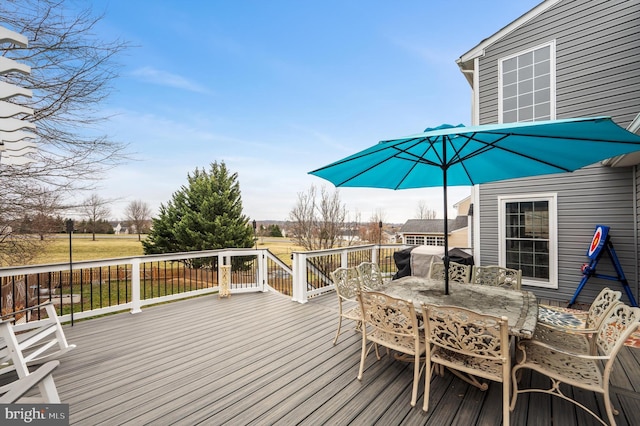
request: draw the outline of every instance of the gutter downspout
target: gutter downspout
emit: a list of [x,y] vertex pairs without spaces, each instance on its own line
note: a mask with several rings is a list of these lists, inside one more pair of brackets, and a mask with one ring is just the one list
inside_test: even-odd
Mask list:
[[[634,279],[635,281],[634,296],[638,297],[640,289],[640,285],[639,281],[640,277],[640,254],[638,246],[639,231],[638,226],[640,212],[638,208],[639,199],[638,201],[637,176],[640,171],[638,164],[632,166],[632,171],[633,205],[634,219],[633,223],[634,237],[635,242],[634,247],[634,258],[635,262],[634,266]],[[616,157],[610,158],[602,161],[601,164],[606,167],[614,167],[627,156],[625,155],[621,155]],[[629,125],[626,129],[632,133],[640,133],[640,112]]]
[[634,221],[633,225],[634,233],[634,237],[636,244],[634,244],[634,250],[635,266],[634,271],[635,289],[634,296],[637,298],[639,295],[639,281],[638,283],[639,275],[639,262],[638,239],[638,213],[639,215],[638,206],[638,191],[636,190],[637,186],[637,181],[638,165],[633,165],[633,174],[632,179],[634,191],[633,201]]
[[[635,266],[634,276],[635,282],[635,296],[638,297],[640,289],[639,277],[639,258],[640,254],[638,248],[638,240],[639,236],[638,223],[638,216],[640,212],[638,210],[638,200],[637,179],[639,168],[637,164],[633,166],[633,174],[632,178],[634,193],[633,201],[634,217],[634,238],[636,242],[634,246]],[[627,130],[637,134],[640,130],[640,112],[629,126]]]
[[[481,209],[479,185],[474,185],[472,189],[471,200],[474,206],[474,213],[471,219],[472,223],[471,234],[471,246],[475,264],[481,264],[480,227]],[[460,66],[460,70],[471,83],[472,88],[471,99],[471,125],[479,125],[480,119],[479,96],[479,62],[480,56],[474,58],[474,64],[473,69],[464,69]],[[470,73],[471,79],[467,78]]]

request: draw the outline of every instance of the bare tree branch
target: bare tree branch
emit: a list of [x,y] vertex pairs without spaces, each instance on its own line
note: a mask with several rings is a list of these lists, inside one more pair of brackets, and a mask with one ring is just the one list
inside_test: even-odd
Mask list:
[[436,217],[436,211],[432,209],[429,208],[424,200],[421,200],[418,204],[416,213],[417,215],[416,219],[435,219]]
[[323,186],[320,193],[319,200],[315,200],[318,196],[316,188],[312,185],[307,193],[298,193],[298,200],[296,205],[291,211],[289,216],[291,223],[290,230],[296,243],[308,250],[318,250],[336,247],[342,242],[342,235],[347,227],[345,222],[347,215],[346,207],[342,204],[337,190],[331,195]]
[[148,204],[140,200],[134,200],[128,204],[125,210],[125,215],[129,223],[129,225],[133,227],[138,236],[138,240],[141,241],[141,233],[147,232],[150,225],[151,216],[152,214],[151,209]]
[[28,40],[28,47],[17,46],[9,43],[0,44],[0,55],[31,67],[30,75],[14,72],[1,75],[0,81],[32,90],[33,97],[28,99],[19,96],[6,101],[30,107],[34,110],[33,116],[14,117],[36,123],[35,140],[38,147],[37,152],[28,156],[37,161],[21,166],[0,165],[0,229],[5,229],[0,243],[0,260],[5,256],[15,257],[15,253],[28,253],[33,250],[30,244],[21,249],[16,246],[30,238],[14,235],[17,229],[24,228],[19,223],[20,219],[34,215],[44,192],[60,201],[71,191],[94,189],[96,182],[108,170],[127,159],[126,146],[97,130],[100,124],[110,118],[100,110],[100,103],[111,93],[113,80],[118,77],[119,66],[115,58],[130,46],[122,40],[102,40],[95,35],[96,26],[103,16],[88,9],[72,13],[69,0],[3,0],[0,4],[0,26],[24,35]]
[[95,236],[98,222],[105,220],[110,216],[110,209],[108,206],[109,201],[102,198],[94,193],[83,202],[82,211],[92,232],[92,240],[95,241]]

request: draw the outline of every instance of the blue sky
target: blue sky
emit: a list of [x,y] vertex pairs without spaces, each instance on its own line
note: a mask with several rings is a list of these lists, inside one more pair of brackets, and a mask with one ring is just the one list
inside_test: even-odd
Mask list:
[[[231,171],[238,173],[245,214],[254,220],[286,220],[299,194],[313,185],[334,191],[332,184],[307,173],[383,140],[411,134],[445,123],[470,125],[470,87],[454,62],[465,52],[538,4],[537,0],[454,1],[450,0],[356,1],[319,0],[301,1],[287,0],[263,1],[115,0],[93,2],[94,11],[106,13],[96,32],[105,39],[122,38],[134,45],[120,60],[122,67],[113,95],[101,107],[112,117],[105,127],[112,138],[128,143],[137,160],[110,170],[96,193],[105,198],[118,199],[112,206],[113,218],[124,218],[124,207],[136,198],[147,202],[155,212],[186,182],[187,173],[223,160]],[[442,189],[434,188],[402,191],[344,188],[338,191],[351,215],[359,214],[363,222],[379,211],[387,222],[402,223],[415,216],[420,200],[442,217]],[[468,195],[471,188],[457,187],[448,190],[451,205]]]

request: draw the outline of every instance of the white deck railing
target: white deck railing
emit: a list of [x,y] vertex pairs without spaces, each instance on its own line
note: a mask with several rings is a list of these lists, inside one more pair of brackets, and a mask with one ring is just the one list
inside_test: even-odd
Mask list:
[[308,298],[334,289],[328,273],[341,266],[355,266],[363,261],[379,262],[383,271],[393,269],[388,265],[393,265],[392,253],[404,247],[399,245],[378,246],[373,244],[312,252],[293,252],[291,269],[267,249],[229,249],[129,257],[79,262],[0,268],[0,308],[4,314],[51,300],[56,304],[61,320],[68,321],[125,310],[135,313],[140,312],[143,306],[211,293],[218,293],[221,280],[219,265],[232,265],[230,289],[231,294],[274,290],[291,296],[294,301],[305,303]]

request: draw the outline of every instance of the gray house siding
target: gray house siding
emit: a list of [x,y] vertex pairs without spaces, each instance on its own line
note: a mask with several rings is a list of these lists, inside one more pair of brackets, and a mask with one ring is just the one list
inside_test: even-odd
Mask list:
[[[636,167],[634,171],[635,195],[634,203],[633,207],[634,211],[634,215],[636,222],[636,236],[635,234],[636,242],[636,250],[639,251],[636,257],[636,261],[634,269],[634,280],[638,283],[636,287],[640,287],[640,204],[638,200],[640,200],[640,168]],[[636,295],[640,296],[640,288],[638,288]]]
[[640,111],[640,19],[640,2],[636,0],[610,0],[604,1],[564,0],[487,48],[479,61],[480,101],[479,115],[481,124],[498,122],[498,61],[506,56],[556,40],[556,118],[607,115],[612,116],[619,125],[626,127]]
[[[500,59],[555,40],[556,76],[556,118],[611,116],[620,126],[627,127],[640,111],[640,4],[639,0],[563,0],[553,6],[486,48],[478,63],[479,124],[498,123],[498,64]],[[498,195],[537,193],[558,193],[558,290],[529,287],[538,297],[569,301],[582,277],[580,266],[587,261],[586,252],[596,224],[610,225],[615,248],[635,296],[638,300],[638,253],[640,221],[637,205],[640,198],[640,172],[631,167],[615,168],[592,166],[571,174],[538,177],[481,185],[476,207],[480,216],[481,264],[496,264],[498,260]],[[616,282],[592,278],[580,295],[579,302],[590,302],[603,286],[620,287]],[[614,275],[607,256],[599,264],[598,272]]]
[[[632,288],[637,295],[636,251],[637,247],[634,219],[633,175],[631,168],[588,167],[567,175],[549,175],[536,180],[521,179],[483,185],[480,192],[481,226],[481,264],[498,264],[498,196],[518,194],[547,193],[557,193],[558,263],[558,290],[527,286],[539,297],[569,301],[582,277],[580,266],[588,261],[586,253],[597,224],[611,226],[610,232],[615,249]],[[604,286],[621,289],[618,283],[591,277],[577,301],[591,301]],[[599,274],[616,275],[607,256],[603,256],[598,268]]]

